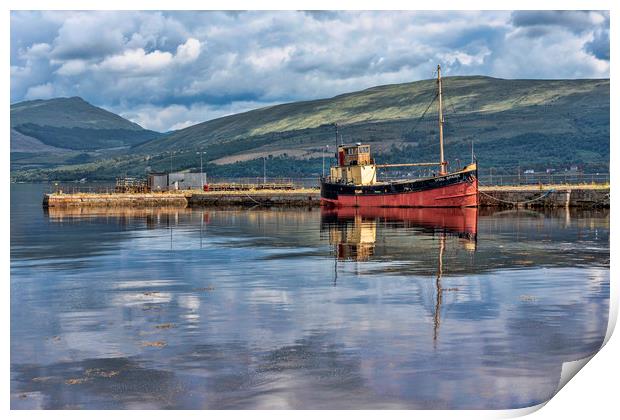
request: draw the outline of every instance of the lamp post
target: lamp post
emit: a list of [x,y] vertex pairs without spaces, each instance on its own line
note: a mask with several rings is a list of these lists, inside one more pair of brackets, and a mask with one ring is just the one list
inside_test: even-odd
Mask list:
[[266,157],[263,156],[263,184],[266,184]]
[[200,155],[200,173],[203,173],[203,154],[206,152],[202,151],[199,151],[201,152],[196,152],[197,155]]
[[206,185],[206,175],[205,178],[202,178],[203,172],[203,154],[206,152],[202,151],[198,151],[200,152],[196,152],[196,154],[200,155],[200,167],[201,183],[203,184],[203,188],[205,183]]

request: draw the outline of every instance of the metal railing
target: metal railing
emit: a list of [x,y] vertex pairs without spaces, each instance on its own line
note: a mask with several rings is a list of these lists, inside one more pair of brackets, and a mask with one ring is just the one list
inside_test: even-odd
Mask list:
[[[479,171],[478,173],[480,184],[487,185],[509,186],[528,185],[582,185],[587,184],[604,185],[610,183],[610,173],[590,173],[568,172],[546,173],[530,173],[498,174],[494,172],[484,171]],[[403,179],[413,179],[430,177],[438,175],[434,171],[425,171],[398,172],[388,171],[382,171],[377,174],[377,178],[383,181],[389,181]]]
[[87,184],[66,182],[54,182],[49,184],[48,193],[58,193],[73,194],[84,193],[111,194],[115,193],[116,186],[114,182],[96,183],[91,183]]
[[[208,184],[211,191],[256,190],[266,189],[285,190],[308,187],[314,187],[318,186],[318,178],[285,178],[281,177],[275,178],[251,177],[237,178],[227,177],[217,178],[207,178],[206,185]],[[48,189],[48,193],[80,194],[86,194],[90,193],[97,194],[151,192],[150,189],[143,188],[143,183],[139,184],[140,188],[135,188],[134,183],[129,183],[128,188],[124,188],[126,183],[121,183],[117,182],[94,182],[90,183],[68,182],[51,182]],[[202,191],[204,186],[189,188],[177,188],[173,185],[158,189],[152,192],[163,192],[192,189]]]
[[607,173],[596,173],[592,174],[580,173],[550,173],[552,174],[541,173],[513,175],[487,174],[483,175],[479,173],[479,179],[481,184],[488,185],[510,186],[511,185],[575,185],[594,184],[602,185],[610,183],[610,175]]
[[[486,174],[479,174],[480,184],[490,186],[546,185],[610,185],[610,173],[559,173],[549,174],[543,173],[512,175]],[[230,178],[207,178],[207,185],[216,186],[213,190],[217,189],[218,184],[228,184],[233,187],[240,186],[244,188],[221,188],[224,189],[259,189],[271,186],[277,189],[304,188],[310,188],[319,186],[319,179],[314,177],[304,178],[266,178],[258,177]],[[90,183],[86,184],[70,183],[49,183],[49,193],[56,193],[61,192],[69,194],[82,193],[88,193],[111,194],[115,192],[115,182]],[[429,176],[429,174],[421,173],[419,174],[402,174],[390,176],[386,174],[379,174],[378,178],[383,181],[405,179],[414,179]],[[173,190],[172,186],[169,190]]]

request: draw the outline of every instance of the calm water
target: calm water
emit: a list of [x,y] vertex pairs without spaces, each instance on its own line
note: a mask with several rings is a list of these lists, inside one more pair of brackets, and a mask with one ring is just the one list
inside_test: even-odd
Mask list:
[[440,408],[480,409],[525,407],[548,399],[557,386],[562,362],[585,357],[600,348],[607,326],[609,290],[609,212],[577,212],[485,211],[377,209],[371,212],[303,210],[99,210],[43,211],[40,204],[43,185],[11,185],[11,408]]

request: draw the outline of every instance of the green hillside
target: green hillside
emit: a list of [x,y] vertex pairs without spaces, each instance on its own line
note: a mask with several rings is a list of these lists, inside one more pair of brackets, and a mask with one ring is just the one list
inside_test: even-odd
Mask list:
[[[321,100],[292,103],[265,108],[213,120],[181,130],[169,136],[139,145],[131,151],[136,154],[154,154],[176,150],[206,150],[211,161],[218,164],[248,161],[265,155],[294,157],[302,160],[315,158],[325,144],[335,144],[333,123],[338,123],[344,142],[370,142],[386,160],[427,159],[437,155],[436,104],[428,108],[434,96],[436,83],[433,79],[412,83],[383,86]],[[579,164],[608,168],[609,154],[609,80],[506,80],[484,77],[453,77],[444,79],[444,99],[446,119],[446,152],[451,159],[466,158],[473,140],[479,158],[495,166],[516,166],[520,163],[545,166]]]
[[[115,114],[92,105],[77,96],[70,98],[58,98],[47,100],[38,100],[22,102],[11,105],[11,134],[15,132],[27,137],[36,139],[44,145],[62,149],[85,151],[120,147],[132,145],[159,137],[159,133],[147,130]],[[12,140],[12,145],[19,148],[22,137],[16,135]]]
[[[36,170],[15,174],[27,179],[74,179],[84,177],[91,179],[106,179],[120,173],[140,176],[149,170],[169,170],[171,163],[174,169],[199,169],[198,149],[206,152],[206,168],[210,175],[235,176],[254,176],[262,174],[263,158],[268,158],[269,176],[313,176],[321,172],[323,151],[328,144],[332,154],[336,140],[333,122],[337,123],[343,142],[370,142],[379,162],[425,161],[438,159],[436,102],[432,104],[436,84],[434,79],[410,83],[382,86],[320,100],[291,103],[259,109],[209,121],[133,146],[121,156],[83,164],[61,166],[51,170]],[[609,170],[609,80],[507,80],[476,76],[472,77],[449,77],[444,79],[444,93],[446,156],[452,164],[470,159],[472,141],[482,168],[494,167],[495,173],[513,173],[514,168],[559,169],[577,165],[587,171],[605,172]]]

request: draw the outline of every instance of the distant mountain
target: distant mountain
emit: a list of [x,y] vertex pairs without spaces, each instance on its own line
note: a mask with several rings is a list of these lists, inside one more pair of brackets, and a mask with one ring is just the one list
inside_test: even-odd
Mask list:
[[[333,153],[336,141],[334,123],[338,124],[341,142],[370,142],[378,162],[435,161],[438,157],[437,111],[435,98],[436,80],[425,80],[411,83],[380,86],[327,99],[291,103],[263,108],[201,123],[133,146],[115,158],[22,173],[23,179],[78,179],[82,177],[108,179],[120,173],[140,176],[149,170],[188,169],[196,170],[200,166],[198,151],[205,151],[205,167],[210,175],[235,176],[256,176],[262,174],[263,157],[268,159],[269,176],[299,177],[321,173],[323,154],[329,144],[328,157]],[[446,156],[451,163],[470,160],[472,142],[483,171],[514,173],[517,167],[540,170],[578,165],[587,171],[605,172],[609,170],[610,83],[608,79],[580,80],[510,80],[474,76],[470,77],[449,77],[444,79],[445,143]]]
[[79,151],[88,151],[129,146],[159,137],[160,133],[147,130],[113,113],[94,106],[78,97],[48,99],[22,102],[11,105],[11,150],[15,152],[47,152],[51,146],[56,152],[60,149]]

